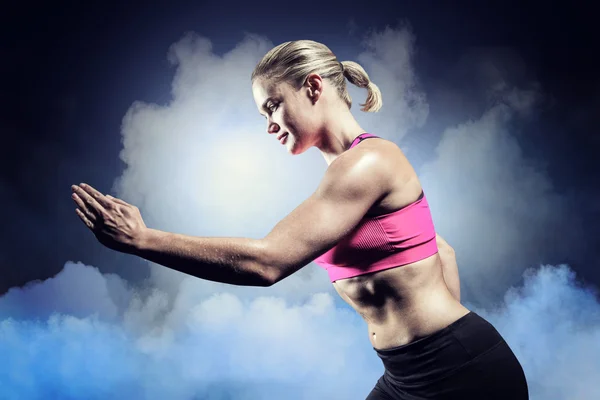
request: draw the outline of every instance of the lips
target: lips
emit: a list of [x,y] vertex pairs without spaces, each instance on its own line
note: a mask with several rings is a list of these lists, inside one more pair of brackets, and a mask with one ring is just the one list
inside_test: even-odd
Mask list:
[[285,140],[286,136],[287,138],[288,133],[284,133],[278,136],[277,137],[277,138],[280,142],[284,140]]

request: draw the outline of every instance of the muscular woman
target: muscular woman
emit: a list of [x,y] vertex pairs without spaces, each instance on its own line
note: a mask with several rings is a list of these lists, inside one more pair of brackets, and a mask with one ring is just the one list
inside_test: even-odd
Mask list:
[[326,269],[333,286],[340,296],[364,318],[372,345],[386,369],[367,399],[485,399],[520,400],[528,398],[527,383],[521,366],[504,339],[490,323],[461,304],[458,271],[453,251],[435,231],[426,195],[413,168],[401,150],[395,143],[367,132],[358,124],[351,112],[352,101],[346,87],[346,81],[368,90],[368,95],[362,111],[377,112],[382,105],[381,92],[360,65],[351,61],[340,62],[327,46],[317,42],[301,40],[281,44],[269,51],[257,65],[251,77],[253,95],[259,112],[267,120],[267,132],[294,156],[316,146],[329,166],[316,191],[276,225],[265,237],[260,239],[238,238],[194,237],[147,228],[137,208],[119,199],[103,194],[86,184],[73,185],[73,198],[78,207],[76,212],[102,244],[112,249],[132,254],[199,278],[236,285],[271,286],[312,262]]

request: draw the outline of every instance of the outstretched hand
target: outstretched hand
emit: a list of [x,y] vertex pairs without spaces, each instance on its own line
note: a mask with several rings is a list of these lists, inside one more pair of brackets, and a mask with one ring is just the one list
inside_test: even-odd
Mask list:
[[78,207],[75,211],[80,218],[94,234],[99,242],[110,249],[126,253],[132,253],[138,246],[147,228],[137,207],[117,198],[108,195],[104,195],[89,185],[83,184],[72,186],[72,198]]

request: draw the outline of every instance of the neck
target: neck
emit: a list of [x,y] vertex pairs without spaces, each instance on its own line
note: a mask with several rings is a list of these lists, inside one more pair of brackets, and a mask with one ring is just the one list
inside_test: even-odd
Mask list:
[[319,142],[315,145],[319,149],[328,165],[329,165],[340,155],[349,148],[353,140],[359,135],[366,132],[360,126],[345,104],[330,115],[326,120],[330,122],[323,127],[320,135]]

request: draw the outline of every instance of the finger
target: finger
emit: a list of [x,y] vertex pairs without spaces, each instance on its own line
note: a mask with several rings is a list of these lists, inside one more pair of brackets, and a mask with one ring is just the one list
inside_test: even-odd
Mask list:
[[[83,201],[90,210],[96,214],[101,214],[105,211],[105,207],[100,204],[96,199],[80,186],[74,185],[73,190]],[[106,198],[103,200],[107,202]]]
[[105,208],[106,208],[110,207],[110,203],[103,194],[94,188],[87,184],[83,183],[82,182],[79,186],[92,197],[100,204]]
[[88,228],[93,230],[94,228],[94,224],[80,211],[82,210],[76,209],[75,211],[80,218],[85,224]]
[[93,222],[97,222],[96,221],[97,218],[95,214],[88,209],[85,204],[78,195],[74,193],[72,196],[73,199],[79,208],[79,210],[83,212],[88,219]]
[[110,195],[106,195],[106,199],[107,198],[117,203],[122,205],[129,206],[130,204],[118,198],[114,197]]

